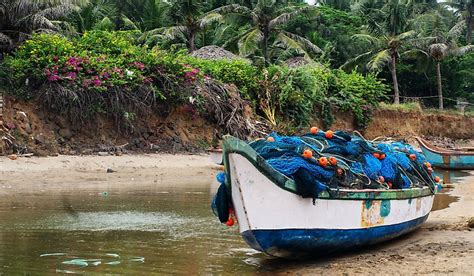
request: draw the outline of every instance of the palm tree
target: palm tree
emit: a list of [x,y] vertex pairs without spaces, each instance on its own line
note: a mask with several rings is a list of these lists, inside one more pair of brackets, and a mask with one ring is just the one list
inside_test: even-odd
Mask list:
[[122,20],[125,21],[130,20],[136,27],[142,31],[147,31],[169,25],[169,18],[168,13],[170,6],[168,2],[163,0],[117,0],[113,2],[115,2],[119,12],[123,15]]
[[466,42],[469,46],[472,42],[472,35],[474,28],[474,1],[472,0],[448,0],[447,2],[443,2],[442,4],[447,5],[455,9],[455,13],[459,18],[459,19],[464,21],[466,26],[467,26],[466,38]]
[[78,9],[79,5],[86,4],[88,0],[65,0],[61,1],[57,0],[0,0],[0,51],[8,51],[16,44],[26,39],[34,31],[59,31],[56,20],[65,18],[72,10]]
[[143,38],[149,39],[158,36],[167,39],[173,39],[180,38],[186,41],[188,51],[191,53],[196,50],[196,37],[198,33],[202,31],[215,22],[221,20],[222,14],[212,11],[207,13],[203,13],[202,3],[197,0],[176,0],[171,3],[169,14],[171,18],[176,24],[175,26],[158,28],[145,33]]
[[409,56],[416,57],[423,66],[425,70],[430,62],[434,62],[436,66],[437,86],[439,105],[439,109],[443,109],[444,107],[442,85],[441,64],[446,58],[453,56],[460,56],[474,50],[474,45],[470,45],[459,47],[458,44],[458,40],[465,28],[465,21],[459,22],[448,31],[445,31],[445,26],[442,21],[442,16],[437,12],[420,16],[417,20],[422,30],[424,29],[426,37],[418,40],[414,45],[416,48],[406,52],[405,54]]
[[342,67],[348,69],[359,63],[366,63],[368,70],[377,72],[381,71],[384,66],[387,64],[392,78],[394,95],[394,104],[400,104],[400,95],[398,82],[396,68],[401,48],[409,44],[416,34],[413,30],[405,31],[408,23],[408,15],[410,6],[410,2],[395,0],[390,0],[380,9],[371,9],[370,13],[366,14],[367,20],[366,32],[354,35],[353,38],[366,42],[370,48],[367,52],[359,55],[345,63]]
[[117,8],[114,3],[110,0],[92,0],[86,5],[82,6],[80,10],[76,10],[69,15],[68,20],[76,32],[80,33],[84,33],[86,31],[95,29],[108,30],[112,30],[116,27],[114,22],[118,14]]
[[307,50],[317,53],[322,53],[321,49],[306,38],[284,30],[284,25],[296,17],[309,12],[314,11],[314,7],[310,6],[281,5],[280,1],[272,0],[258,0],[253,8],[236,4],[221,7],[214,10],[217,13],[236,13],[246,17],[249,19],[248,27],[241,35],[237,37],[239,51],[242,56],[247,56],[255,53],[260,49],[263,57],[266,63],[270,62],[270,48],[279,49],[288,49],[295,50],[308,58]]

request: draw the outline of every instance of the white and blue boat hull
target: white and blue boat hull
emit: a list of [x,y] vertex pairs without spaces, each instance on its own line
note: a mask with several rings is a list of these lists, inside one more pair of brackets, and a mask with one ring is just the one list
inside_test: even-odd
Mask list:
[[250,158],[234,152],[228,154],[227,165],[230,178],[232,204],[234,208],[242,237],[253,248],[271,255],[281,257],[310,254],[323,254],[333,251],[372,244],[394,238],[416,229],[427,219],[433,204],[434,194],[426,191],[427,188],[419,188],[411,189],[410,193],[413,197],[407,197],[406,192],[399,190],[381,192],[377,190],[362,190],[363,196],[352,190],[339,191],[346,196],[335,198],[317,198],[314,204],[312,198],[305,198],[290,192],[275,184],[275,180],[252,163]]

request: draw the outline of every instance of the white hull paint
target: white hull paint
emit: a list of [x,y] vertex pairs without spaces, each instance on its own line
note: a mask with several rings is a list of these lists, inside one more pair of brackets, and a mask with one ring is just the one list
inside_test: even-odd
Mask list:
[[[434,195],[427,196],[410,199],[361,200],[337,199],[316,199],[315,204],[311,198],[305,198],[280,188],[264,175],[251,163],[243,156],[232,152],[229,157],[232,191],[232,200],[241,233],[263,230],[311,229],[326,230],[361,230],[377,227],[402,225],[411,221],[424,221],[431,210],[433,202]],[[401,234],[408,231],[400,231]],[[398,235],[389,234],[393,237]]]

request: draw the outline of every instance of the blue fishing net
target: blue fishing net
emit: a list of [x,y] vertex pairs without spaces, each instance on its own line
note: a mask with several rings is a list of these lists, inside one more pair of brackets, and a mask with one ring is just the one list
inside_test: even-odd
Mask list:
[[[341,131],[335,132],[332,138],[326,138],[324,132],[320,131],[316,134],[308,134],[301,136],[281,136],[276,133],[272,133],[268,136],[274,138],[269,140],[263,139],[249,143],[266,161],[273,168],[296,182],[297,186],[307,186],[306,190],[310,189],[315,193],[330,188],[355,188],[360,189],[371,188],[388,189],[386,188],[404,189],[413,187],[414,183],[427,185],[433,181],[432,177],[428,172],[424,163],[426,159],[422,154],[414,150],[412,146],[402,141],[370,142],[360,137]],[[326,162],[319,162],[321,158],[333,158],[337,159],[337,164],[330,164]],[[308,159],[302,156],[304,150],[311,150],[313,157]],[[411,154],[416,156],[415,160],[410,159]],[[311,197],[318,196],[312,193]]]

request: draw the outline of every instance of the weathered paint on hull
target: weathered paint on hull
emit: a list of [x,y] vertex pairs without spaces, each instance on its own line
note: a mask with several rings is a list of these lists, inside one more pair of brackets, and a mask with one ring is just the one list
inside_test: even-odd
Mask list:
[[421,149],[426,158],[434,167],[448,169],[474,169],[474,155],[450,155],[437,153],[430,150],[422,146]]
[[[381,197],[375,198],[370,196],[365,198],[348,196],[340,199],[318,198],[313,206],[311,198],[305,198],[285,190],[274,183],[245,157],[236,153],[230,153],[228,157],[226,166],[230,166],[230,172],[232,200],[239,225],[239,229],[245,241],[253,248],[274,256],[285,257],[307,253],[317,253],[328,249],[337,250],[379,242],[399,236],[414,229],[426,220],[431,209],[434,195],[430,194],[421,194],[416,198],[393,197],[386,191]],[[368,195],[372,193],[361,193]]]

